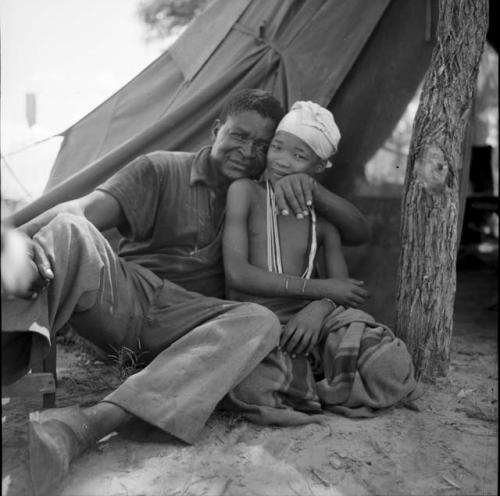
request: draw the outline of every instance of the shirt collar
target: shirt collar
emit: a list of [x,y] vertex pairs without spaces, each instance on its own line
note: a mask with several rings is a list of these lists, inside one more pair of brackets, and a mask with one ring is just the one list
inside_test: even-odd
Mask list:
[[193,160],[190,177],[190,185],[192,186],[199,182],[203,183],[212,189],[217,189],[218,183],[216,173],[210,166],[210,155],[211,147],[207,146],[200,150],[195,156]]

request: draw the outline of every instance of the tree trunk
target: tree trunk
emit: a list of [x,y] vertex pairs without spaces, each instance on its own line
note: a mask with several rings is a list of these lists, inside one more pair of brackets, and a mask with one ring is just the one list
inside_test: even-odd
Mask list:
[[418,110],[415,118],[405,180],[402,209],[401,240],[397,294],[396,334],[405,341],[413,358],[417,377],[432,382],[439,376],[446,375],[449,364],[449,350],[453,324],[453,310],[456,286],[457,228],[459,201],[459,171],[463,155],[462,144],[466,134],[488,22],[487,0],[440,0],[436,44],[429,69],[425,77]]

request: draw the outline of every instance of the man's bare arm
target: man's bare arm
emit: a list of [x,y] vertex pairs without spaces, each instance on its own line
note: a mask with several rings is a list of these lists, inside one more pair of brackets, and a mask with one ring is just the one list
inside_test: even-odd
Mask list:
[[339,299],[334,301],[341,304],[357,308],[364,303],[365,299],[369,296],[364,286],[364,282],[356,279],[349,278],[348,269],[342,250],[340,235],[336,227],[323,219],[319,219],[320,225],[321,243],[323,247],[322,253],[323,253],[326,276],[329,280],[337,281]]
[[[40,245],[32,240],[33,236],[60,213],[71,213],[71,214],[84,217],[96,226],[101,231],[114,227],[120,226],[125,220],[121,207],[117,200],[112,196],[102,191],[94,191],[81,198],[62,203],[51,208],[18,228],[22,232],[26,235],[30,258],[34,266],[33,275],[33,280],[31,286],[35,288],[43,286],[44,282],[53,279],[54,275],[49,259]],[[30,297],[37,292],[34,290],[27,295],[20,296]]]
[[328,190],[313,178],[305,174],[291,174],[280,179],[274,186],[277,204],[280,212],[285,215],[292,213],[299,218],[307,216],[307,206],[314,204],[315,209],[327,220],[339,229],[342,239],[342,243],[346,245],[359,245],[368,242],[370,238],[370,228],[367,220],[361,212],[352,204],[338,195]]
[[348,268],[342,250],[341,240],[339,231],[335,226],[320,218],[318,221],[318,231],[321,237],[321,243],[323,247],[323,255],[325,271],[325,277],[332,278],[346,279],[349,277]]
[[31,238],[43,227],[47,224],[60,213],[69,213],[87,218],[92,223],[101,231],[118,226],[124,221],[123,213],[120,205],[114,197],[102,191],[97,190],[90,193],[80,198],[59,204],[49,209],[23,225],[19,229]]

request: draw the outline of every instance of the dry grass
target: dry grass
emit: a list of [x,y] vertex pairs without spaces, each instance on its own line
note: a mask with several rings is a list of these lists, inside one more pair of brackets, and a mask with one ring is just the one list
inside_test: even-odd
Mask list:
[[111,347],[115,352],[107,356],[115,365],[121,378],[124,379],[135,373],[146,365],[144,358],[147,352],[143,351],[140,340],[138,340],[137,349],[136,351],[124,346],[119,348]]

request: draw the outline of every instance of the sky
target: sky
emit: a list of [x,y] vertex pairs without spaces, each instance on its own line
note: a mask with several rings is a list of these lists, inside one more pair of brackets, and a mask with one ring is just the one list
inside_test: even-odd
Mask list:
[[[29,200],[41,195],[62,139],[55,138],[22,152],[16,152],[34,142],[61,132],[84,116],[125,84],[161,54],[166,42],[146,42],[146,31],[135,13],[141,0],[0,0],[1,79],[0,96],[0,130],[2,159],[1,176],[2,197]],[[26,116],[26,93],[36,94],[36,124],[29,128]],[[23,187],[14,179],[16,175]]]
[[[1,81],[0,92],[1,193],[3,198],[20,199],[27,202],[39,196],[43,191],[62,139],[55,138],[18,153],[16,152],[37,141],[61,132],[84,116],[119,89],[155,59],[172,40],[153,43],[146,43],[146,31],[135,13],[141,0],[0,0]],[[380,157],[374,157],[365,171],[370,184],[386,181],[402,184],[405,167],[395,167],[382,150]],[[30,128],[26,122],[26,93],[36,94],[37,112],[37,123]],[[492,112],[498,124],[498,99]],[[415,101],[408,118],[412,121]],[[495,55],[496,71],[498,67],[498,55]],[[405,131],[407,142],[410,134]]]

